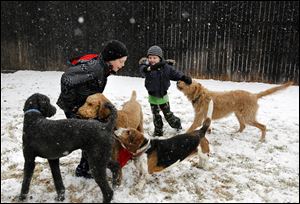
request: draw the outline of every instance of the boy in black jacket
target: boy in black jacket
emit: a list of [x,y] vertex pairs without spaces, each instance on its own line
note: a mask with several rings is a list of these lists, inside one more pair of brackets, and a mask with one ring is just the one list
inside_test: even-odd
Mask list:
[[162,49],[158,46],[154,45],[148,49],[147,58],[141,58],[139,62],[139,67],[142,74],[145,78],[145,86],[147,90],[149,95],[148,100],[150,104],[153,116],[153,120],[155,129],[154,132],[154,136],[163,136],[163,123],[162,118],[160,114],[160,110],[162,110],[166,120],[172,128],[174,128],[178,130],[182,129],[181,123],[180,119],[171,112],[170,107],[167,91],[170,86],[170,80],[176,81],[181,80],[188,84],[192,83],[191,77],[185,75],[181,72],[175,70],[171,64],[166,62],[163,57],[163,53]]
[[[64,112],[67,118],[76,118],[76,113],[79,107],[80,107],[85,103],[87,96],[97,93],[101,93],[104,91],[107,81],[107,77],[112,74],[116,74],[118,70],[124,67],[125,62],[127,59],[128,52],[126,46],[122,42],[115,40],[110,40],[105,46],[100,55],[86,55],[75,59],[71,61],[72,66],[62,75],[61,80],[61,92],[57,104]],[[82,176],[90,179],[92,174],[88,173],[89,167],[85,152],[83,150],[82,155],[80,163],[76,169],[76,176]]]

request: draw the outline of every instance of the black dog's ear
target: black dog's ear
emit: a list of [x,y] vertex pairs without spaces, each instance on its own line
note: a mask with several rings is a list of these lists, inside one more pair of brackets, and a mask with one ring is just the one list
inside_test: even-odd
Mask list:
[[51,117],[55,115],[56,113],[56,108],[55,107],[51,105],[53,107],[49,112],[48,116],[46,117]]
[[51,106],[50,100],[47,96],[40,94],[37,95],[38,103],[38,110],[40,110],[43,116],[47,117],[51,117],[56,114],[56,109],[52,104]]
[[38,109],[38,105],[37,94],[34,94],[30,96],[26,101],[24,105],[23,111],[25,112],[26,111],[30,109]]

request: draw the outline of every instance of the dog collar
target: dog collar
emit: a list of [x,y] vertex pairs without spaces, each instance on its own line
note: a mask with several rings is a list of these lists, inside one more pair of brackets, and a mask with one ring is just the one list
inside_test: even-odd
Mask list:
[[28,109],[28,110],[23,113],[26,114],[30,112],[42,113],[38,110],[36,109]]
[[200,96],[199,94],[193,101],[192,99],[192,104],[194,104],[199,100]]
[[[148,139],[147,143],[137,150],[136,153],[132,153],[134,157],[138,157],[139,156],[143,153],[147,151],[151,146],[150,141],[152,140]],[[146,138],[145,140],[147,140]]]
[[[147,151],[151,146],[150,142],[152,141],[149,139],[148,138],[148,142],[147,139],[145,139],[147,142],[146,144],[141,146],[138,150],[134,153],[128,150],[126,147],[121,141],[115,134],[113,134],[114,138],[119,141],[122,147],[132,154],[133,157],[137,157],[141,155],[143,153]],[[145,143],[144,141],[143,145],[144,143]]]

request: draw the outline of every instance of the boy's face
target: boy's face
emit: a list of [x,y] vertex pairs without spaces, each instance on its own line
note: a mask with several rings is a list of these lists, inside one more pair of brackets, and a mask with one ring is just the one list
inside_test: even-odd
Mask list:
[[123,68],[127,59],[127,56],[124,56],[124,57],[114,60],[108,62],[112,65],[112,70],[116,72]]
[[153,65],[159,62],[160,62],[160,57],[159,57],[155,55],[148,55],[148,60],[151,65]]

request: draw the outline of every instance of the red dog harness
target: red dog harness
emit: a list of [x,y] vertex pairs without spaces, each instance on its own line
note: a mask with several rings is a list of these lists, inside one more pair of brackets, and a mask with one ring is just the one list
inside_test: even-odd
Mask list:
[[[149,139],[141,148],[136,151],[136,153],[131,153],[133,152],[128,151],[121,141],[119,140],[122,146],[119,152],[118,159],[119,165],[120,163],[121,168],[126,165],[128,161],[135,157],[137,157],[141,155],[141,154],[145,152],[151,147],[150,142],[151,140]],[[114,137],[117,139],[119,139],[116,136]]]
[[125,166],[129,160],[131,160],[133,155],[126,149],[122,147],[121,148],[119,152],[118,159],[119,165],[120,163],[120,165],[122,169],[124,165]]

